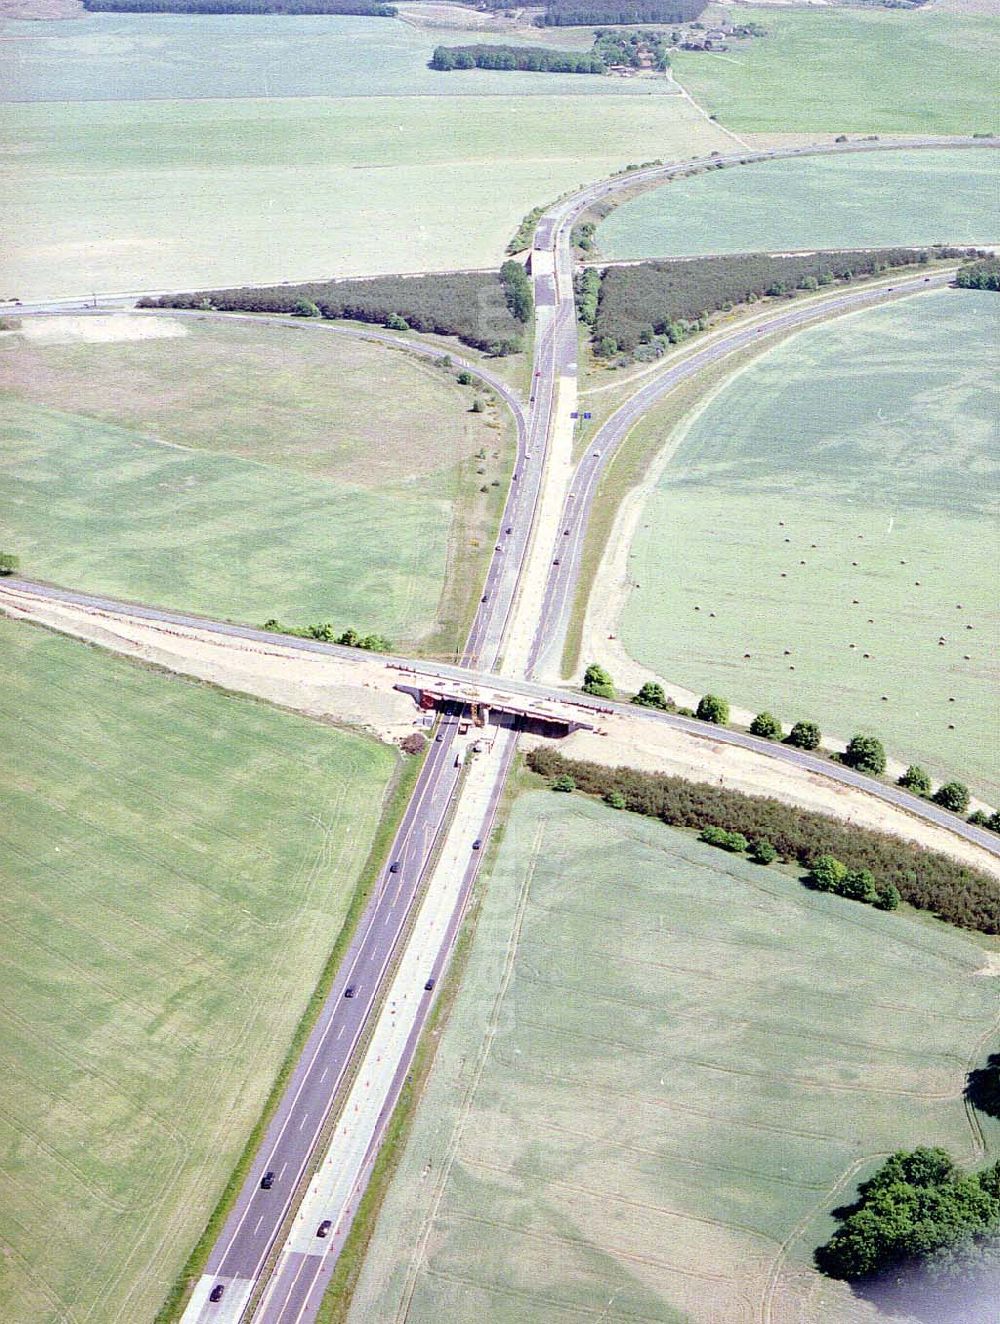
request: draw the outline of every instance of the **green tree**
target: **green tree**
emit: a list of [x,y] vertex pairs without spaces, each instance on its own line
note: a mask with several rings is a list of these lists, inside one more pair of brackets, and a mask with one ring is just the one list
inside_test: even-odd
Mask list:
[[821,742],[821,731],[817,724],[811,721],[798,721],[793,726],[787,738],[787,744],[805,750],[814,750],[818,748]]
[[930,794],[932,786],[930,777],[924,769],[918,765],[909,765],[898,780],[898,784],[918,795],[925,796]]
[[315,318],[321,315],[319,307],[313,301],[303,298],[299,298],[296,302],[292,310],[291,315],[296,317]]
[[408,322],[398,314],[394,312],[386,316],[385,325],[388,329],[401,332],[408,331],[410,328]]
[[809,871],[808,879],[812,887],[816,890],[826,892],[838,891],[848,872],[847,866],[835,857],[829,854],[822,854],[813,863]]
[[473,400],[471,408],[471,412],[482,413],[485,411],[485,404],[481,396],[476,396]]
[[473,384],[474,378],[472,373],[466,370],[462,370],[458,372],[456,379],[459,384],[465,386]]
[[844,763],[858,771],[874,775],[883,773],[886,766],[886,757],[884,747],[879,739],[871,735],[856,734],[851,739],[842,757]]
[[891,882],[880,880],[875,884],[876,896],[874,904],[876,908],[885,911],[892,911],[898,908],[901,902],[901,896],[897,887]]
[[754,717],[749,728],[751,734],[766,739],[780,739],[783,733],[781,724],[778,719],[769,712],[763,711]]
[[584,675],[583,691],[589,694],[610,699],[615,699],[615,691],[612,679],[609,673],[597,663],[591,663],[587,668]]
[[575,791],[576,787],[575,779],[570,774],[561,774],[555,778],[552,784],[552,790],[559,792],[564,792],[569,793]]
[[729,703],[724,698],[711,694],[705,694],[699,701],[696,711],[696,717],[707,722],[724,726],[728,724],[730,715]]
[[959,814],[964,813],[969,807],[970,795],[968,787],[956,781],[943,784],[933,795],[933,801],[940,806]]
[[16,554],[5,552],[0,552],[0,575],[7,576],[14,574],[19,570],[20,566],[19,558]]
[[661,684],[652,681],[645,683],[631,701],[634,704],[652,709],[666,710],[668,706],[667,697]]
[[769,865],[778,858],[778,852],[771,842],[766,839],[761,839],[752,843],[749,853],[750,858],[753,862],[763,866]]
[[620,791],[614,789],[607,792],[604,797],[605,803],[610,807],[617,810],[624,810],[626,807],[626,800],[624,796]]
[[848,870],[839,884],[834,890],[841,896],[867,904],[874,904],[877,898],[876,881],[871,871],[865,868]]
[[727,830],[717,826],[709,825],[704,828],[699,835],[699,839],[709,844],[733,853],[741,853],[747,850],[749,843],[746,837],[741,833]]

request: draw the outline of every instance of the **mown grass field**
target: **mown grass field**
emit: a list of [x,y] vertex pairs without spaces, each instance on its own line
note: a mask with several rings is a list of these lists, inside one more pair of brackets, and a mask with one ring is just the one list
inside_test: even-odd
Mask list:
[[591,95],[379,97],[324,99],[39,103],[8,106],[0,134],[0,226],[11,239],[3,262],[3,296],[19,297],[301,280],[336,275],[496,266],[524,213],[563,192],[636,160],[707,153],[729,141],[679,96]]
[[[436,623],[453,647],[463,629],[466,583],[482,572],[483,548],[490,548],[511,454],[512,425],[499,407],[471,414],[472,393],[440,369],[402,353],[323,332],[184,321],[185,336],[99,344],[44,344],[9,335],[0,346],[6,389],[0,393],[0,542],[18,549],[25,572],[69,585],[258,623],[274,615],[290,625],[320,619],[380,631],[403,643],[427,639]],[[484,495],[479,488],[494,479],[500,484]]]
[[[832,1228],[827,1214],[888,1151],[917,1143],[944,1144],[968,1162],[980,1158],[983,1133],[971,1126],[960,1098],[966,1070],[996,1022],[996,982],[982,974],[988,953],[973,937],[906,916],[881,914],[806,891],[795,878],[727,857],[680,833],[588,802],[536,791],[516,803],[486,895],[465,981],[441,1043],[425,1101],[376,1231],[378,1251],[365,1265],[350,1320],[469,1321],[647,1320],[756,1320],[765,1302],[775,1323],[875,1320],[876,1315],[810,1269],[811,1250]],[[1000,1128],[992,1123],[984,1142],[995,1152]]]
[[741,19],[764,24],[769,37],[732,47],[725,55],[678,52],[672,57],[674,75],[698,102],[730,129],[749,132],[963,133],[991,131],[997,127],[998,101],[994,70],[1000,47],[993,13],[954,12],[937,5],[925,11],[838,8],[779,11],[774,7],[741,10]]
[[997,560],[996,402],[983,370],[984,352],[997,335],[997,302],[977,292],[944,291],[901,302],[802,332],[750,365],[717,394],[689,424],[644,509],[629,560],[634,588],[623,616],[620,638],[633,656],[667,679],[702,692],[712,690],[753,711],[768,709],[788,721],[809,718],[834,735],[875,730],[896,755],[968,782],[988,797],[998,797],[992,692],[997,680],[998,624],[993,590]]
[[996,150],[922,150],[877,153],[867,155],[776,160],[689,177],[641,195],[615,209],[600,226],[597,237],[602,256],[613,259],[756,251],[783,251],[812,248],[881,247],[940,243],[963,244],[989,243],[1000,237],[1000,196]]
[[369,848],[396,760],[374,742],[197,685],[156,674],[28,626],[0,620],[3,832],[0,836],[0,870],[5,900],[2,971],[3,1070],[0,1104],[4,1182],[0,1298],[8,1324],[90,1319],[127,1324],[152,1318],[202,1229],[253,1125],[340,927]]

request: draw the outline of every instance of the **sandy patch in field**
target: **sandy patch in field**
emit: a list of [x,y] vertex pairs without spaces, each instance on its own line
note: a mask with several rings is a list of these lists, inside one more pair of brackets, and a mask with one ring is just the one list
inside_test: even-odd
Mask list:
[[[618,714],[605,718],[601,733],[578,731],[558,743],[558,750],[569,757],[611,766],[625,766],[723,786],[749,795],[770,796],[786,803],[831,815],[854,825],[892,834],[939,852],[1000,878],[1000,859],[988,851],[858,789],[836,783],[822,775],[749,750],[636,717]],[[545,743],[539,737],[522,737],[522,749]]]
[[361,729],[390,744],[419,729],[414,700],[392,689],[396,674],[387,671],[384,663],[362,653],[356,661],[252,642],[50,601],[0,586],[0,608],[14,618],[27,619],[144,662],[254,696],[313,717],[326,719]]
[[175,319],[159,318],[140,318],[124,313],[101,316],[60,316],[25,319],[18,333],[28,341],[40,344],[103,343],[180,337],[188,335],[188,328]]

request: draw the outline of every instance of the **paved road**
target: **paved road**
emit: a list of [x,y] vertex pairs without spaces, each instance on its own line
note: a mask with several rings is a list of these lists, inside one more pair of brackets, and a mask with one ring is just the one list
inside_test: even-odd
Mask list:
[[[504,691],[516,696],[568,704],[568,711],[581,710],[589,716],[606,710],[626,712],[645,721],[659,722],[718,743],[734,744],[785,763],[790,763],[866,792],[946,829],[1000,857],[1000,837],[899,788],[880,783],[814,754],[759,739],[741,731],[707,726],[697,720],[590,697],[559,686],[505,677],[501,681],[490,671],[389,654],[386,664],[404,671],[401,681],[418,683],[421,677],[471,684],[501,685]],[[201,629],[211,633],[306,652],[356,659],[356,651],[317,641],[277,635],[257,629],[178,612],[171,612],[11,577],[0,584],[54,600],[181,627]]]
[[[390,852],[389,863],[383,870],[337,978],[283,1096],[247,1180],[208,1261],[208,1270],[185,1314],[185,1322],[228,1324],[241,1318],[250,1293],[287,1213],[298,1178],[308,1163],[339,1084],[352,1063],[352,1053],[368,1025],[438,839],[444,815],[459,782],[454,753],[457,723],[452,713],[441,721],[441,740],[433,742]],[[577,338],[571,283],[570,230],[577,216],[594,201],[622,189],[684,173],[694,162],[634,172],[593,186],[556,205],[539,221],[533,246],[539,259],[534,280],[537,310],[533,394],[526,420],[506,386],[478,365],[472,368],[512,404],[518,419],[518,458],[498,542],[464,655],[486,674],[497,664],[516,604],[521,571],[530,549],[554,416],[557,378],[576,373]],[[962,834],[1000,856],[1000,840],[894,788],[882,787],[800,751],[771,747],[742,733],[712,729],[711,739],[746,745],[867,789]],[[304,1324],[314,1318],[341,1239],[323,1256],[305,1255],[314,1265],[286,1260],[291,1275],[269,1291],[264,1317],[276,1324]],[[736,153],[710,159],[727,163],[829,153],[943,145],[938,138]],[[551,634],[562,629],[572,578],[567,571],[565,590],[556,575],[539,623],[531,662],[539,661]],[[274,643],[276,636],[235,625],[129,605],[131,615]],[[398,1059],[384,1068],[392,1076],[381,1118],[387,1118],[431,1003],[423,999]],[[113,612],[124,604],[22,582],[22,588]],[[453,937],[478,861],[478,853],[470,862],[447,929]],[[85,310],[88,299],[22,305],[20,313]],[[566,702],[566,693],[557,689],[513,681],[512,690]],[[663,714],[643,713],[646,718],[706,734],[703,725]],[[315,641],[282,639],[283,644],[308,651],[352,654]],[[365,1162],[375,1154],[381,1132],[377,1121],[366,1140]],[[209,1304],[206,1295],[214,1282],[227,1288],[222,1303]],[[469,668],[436,668],[436,672],[468,680],[475,677]],[[341,329],[342,333],[395,342],[388,333]],[[494,808],[506,775],[504,763],[490,795]],[[447,960],[450,941],[442,940],[435,959],[437,969]],[[600,469],[597,465],[581,473],[591,491]],[[273,1188],[263,1191],[259,1180],[270,1169],[276,1174]],[[127,306],[135,295],[101,301],[106,306]],[[996,139],[949,145],[1000,146]],[[724,353],[742,347],[738,331]],[[658,378],[645,389],[655,398]]]
[[806,304],[761,319],[704,347],[647,380],[595,433],[578,464],[563,511],[560,534],[552,550],[553,560],[546,590],[545,605],[533,651],[530,675],[542,673],[558,674],[576,594],[591,507],[602,477],[633,426],[679,383],[765,337],[780,334],[826,317],[852,312],[904,296],[945,288],[953,279],[953,271],[926,276],[901,279],[892,285],[868,287]]

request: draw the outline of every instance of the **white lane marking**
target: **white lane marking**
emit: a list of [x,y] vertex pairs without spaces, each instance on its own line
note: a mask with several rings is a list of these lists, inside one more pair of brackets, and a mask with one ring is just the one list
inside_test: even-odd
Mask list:
[[301,1131],[305,1125],[309,1115],[308,1113],[304,1113],[298,1129]]
[[338,1041],[345,1031],[346,1025],[342,1024],[340,1029],[336,1037]]
[[253,1231],[255,1235],[259,1229],[260,1225],[263,1220],[263,1212],[259,1217]]
[[280,1181],[285,1172],[288,1165],[287,1160],[282,1166],[278,1176],[278,1180]]
[[320,1083],[322,1083],[325,1079],[328,1073],[329,1068],[325,1068],[320,1078]]

